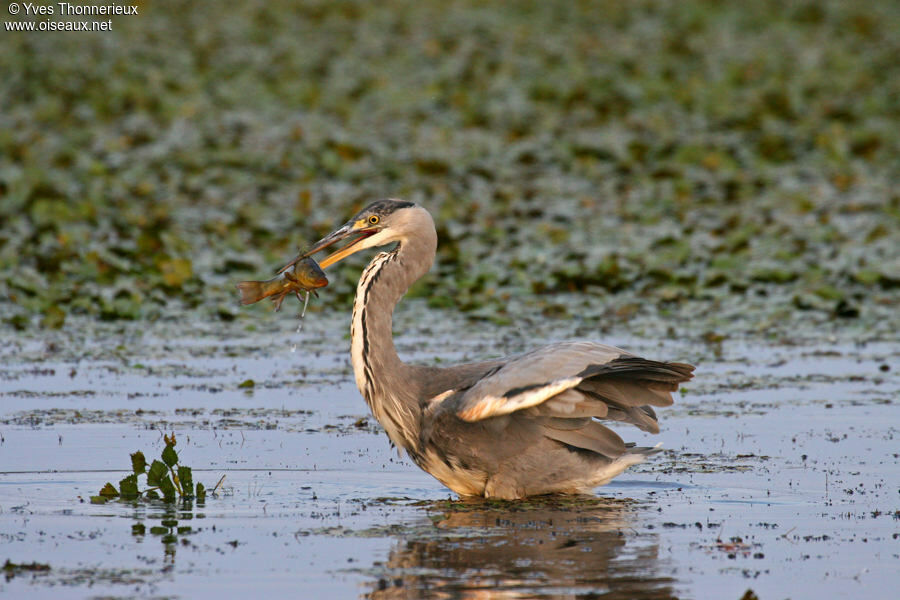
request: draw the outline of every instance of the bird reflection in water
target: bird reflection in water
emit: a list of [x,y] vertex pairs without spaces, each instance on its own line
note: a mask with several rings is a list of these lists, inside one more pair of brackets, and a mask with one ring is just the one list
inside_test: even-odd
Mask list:
[[554,598],[657,599],[675,598],[675,579],[666,575],[659,558],[658,540],[655,534],[640,534],[630,527],[631,501],[577,497],[548,497],[529,502],[438,502],[428,510],[435,525],[398,540],[390,552],[387,562],[374,567],[377,577],[365,597],[374,600],[409,598],[481,599],[550,597]]

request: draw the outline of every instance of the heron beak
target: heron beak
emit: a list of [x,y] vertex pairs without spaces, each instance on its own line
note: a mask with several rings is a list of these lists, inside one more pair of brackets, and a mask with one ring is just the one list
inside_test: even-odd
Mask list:
[[362,249],[360,242],[377,232],[371,229],[358,231],[359,235],[351,242],[337,251],[331,254],[320,263],[320,267],[324,269],[348,256],[349,256]]
[[377,232],[375,229],[359,229],[355,227],[355,223],[350,222],[318,241],[308,250],[304,252],[290,263],[281,269],[279,273],[283,272],[300,261],[354,234],[360,234],[352,242],[325,258],[323,261],[319,262],[319,266],[323,269],[356,252],[361,249],[358,243]]

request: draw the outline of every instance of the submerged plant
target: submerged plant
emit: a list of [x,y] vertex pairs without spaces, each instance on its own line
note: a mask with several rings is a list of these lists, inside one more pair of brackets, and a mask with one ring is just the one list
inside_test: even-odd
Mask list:
[[[164,435],[165,447],[161,454],[161,460],[154,460],[147,469],[147,460],[143,453],[138,451],[130,455],[133,473],[120,480],[118,487],[109,482],[100,490],[99,495],[90,497],[92,503],[104,503],[115,498],[130,500],[141,498],[152,499],[163,499],[170,503],[178,498],[183,499],[195,498],[199,501],[205,500],[206,490],[202,483],[193,484],[191,468],[178,464],[178,456],[175,450],[176,441],[174,432],[170,435]],[[138,478],[141,474],[146,476],[146,489],[140,490]]]

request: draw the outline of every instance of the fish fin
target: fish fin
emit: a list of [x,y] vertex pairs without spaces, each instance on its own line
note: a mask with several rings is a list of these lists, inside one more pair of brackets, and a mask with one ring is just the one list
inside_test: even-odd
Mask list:
[[283,292],[272,297],[272,301],[274,306],[274,312],[279,312],[284,299],[287,296],[287,292]]
[[263,282],[257,281],[244,281],[237,284],[237,287],[240,293],[240,301],[242,305],[246,305],[255,303],[264,298],[265,294],[263,288]]

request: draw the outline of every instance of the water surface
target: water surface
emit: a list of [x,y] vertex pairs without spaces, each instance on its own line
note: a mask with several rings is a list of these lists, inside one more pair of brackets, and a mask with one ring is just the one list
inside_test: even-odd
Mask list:
[[[661,436],[620,429],[626,439],[643,443],[664,442],[665,452],[626,473],[592,497],[539,499],[520,503],[464,502],[392,450],[355,389],[339,331],[323,320],[312,319],[299,340],[286,324],[283,331],[172,337],[153,331],[78,346],[23,340],[0,369],[0,558],[20,567],[7,569],[0,591],[15,597],[75,598],[117,596],[194,598],[304,592],[310,597],[472,597],[739,598],[750,588],[761,598],[836,597],[884,597],[900,583],[897,567],[900,550],[897,344],[838,340],[788,345],[747,339],[725,340],[709,347],[690,340],[610,339],[649,357],[698,361],[700,369],[674,407],[660,411]],[[175,431],[181,458],[209,488],[224,474],[223,486],[203,503],[89,503],[103,484],[128,474],[130,452],[140,449],[150,458],[163,449],[162,432]],[[402,353],[421,360],[434,355],[448,362],[519,349],[542,339],[481,328],[469,336],[407,334],[397,341]]]

